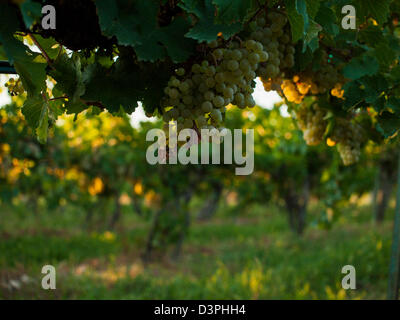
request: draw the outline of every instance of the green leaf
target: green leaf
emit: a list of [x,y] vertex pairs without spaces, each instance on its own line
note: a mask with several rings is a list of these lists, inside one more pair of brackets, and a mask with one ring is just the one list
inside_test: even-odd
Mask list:
[[387,68],[398,58],[398,54],[388,45],[385,43],[380,43],[374,50],[374,56],[379,63],[383,68]]
[[295,61],[296,61],[295,65],[296,71],[300,72],[304,70],[310,65],[313,60],[314,55],[311,51],[311,48],[307,47],[305,52],[301,48],[302,44],[300,43],[296,46],[295,57]]
[[[151,19],[155,17],[146,16],[146,12],[141,5],[153,5],[153,1],[137,1],[135,4],[129,5],[128,1],[114,0],[95,0],[100,26],[104,35],[111,37],[115,36],[118,40],[119,44],[124,45],[129,45],[133,46],[141,43],[142,37],[140,26],[143,18]],[[136,11],[136,15],[132,13]],[[145,28],[146,24],[142,26]]]
[[40,45],[49,57],[49,58],[53,60],[57,58],[60,53],[60,49],[61,49],[60,45],[52,38],[51,37],[47,38],[43,38],[43,37],[39,35],[35,35],[35,38]]
[[47,108],[46,104],[42,96],[38,96],[38,97],[27,98],[22,108],[22,112],[25,118],[28,123],[32,128],[36,128],[38,127],[43,116],[43,110]]
[[89,106],[85,104],[80,100],[76,100],[78,101],[68,101],[65,103],[66,113],[69,114],[78,114],[85,110],[86,110],[90,107]]
[[323,28],[324,32],[334,36],[338,34],[339,32],[339,28],[337,24],[337,18],[333,10],[324,3],[320,7],[318,12],[315,17],[315,21],[320,24]]
[[33,0],[25,0],[21,5],[21,11],[22,15],[26,28],[30,29],[34,23],[35,22],[40,20],[42,16],[41,9],[42,11],[42,6],[40,3],[32,1]]
[[196,16],[198,21],[190,31],[185,36],[194,39],[200,42],[205,41],[210,42],[216,39],[218,34],[221,32],[226,39],[230,38],[232,36],[242,30],[243,27],[241,23],[234,23],[229,25],[221,23],[215,23],[215,8],[211,0],[186,0],[183,2],[179,3],[179,6],[187,12]]
[[316,16],[320,8],[321,2],[320,0],[306,0],[307,10],[308,14],[312,20],[313,19],[316,17]]
[[400,117],[399,117],[394,114],[390,112],[385,111],[380,116],[379,114],[378,119],[377,130],[386,138],[388,138],[394,135],[400,128]]
[[[319,46],[318,36],[320,31],[322,31],[322,27],[318,24],[312,20],[310,20],[308,29],[306,34],[304,38],[304,46],[303,51],[308,45],[313,53]],[[313,40],[317,40],[318,41],[313,41]]]
[[398,83],[400,83],[400,65],[399,65],[395,67],[391,70],[390,74],[390,78],[393,82]]
[[307,10],[307,5],[305,0],[295,0],[296,9],[299,14],[303,17],[304,27],[304,28],[303,32],[308,29],[309,23],[309,18]]
[[366,16],[370,14],[374,19],[376,19],[379,24],[382,24],[386,22],[388,18],[390,11],[390,4],[393,0],[357,0],[357,4],[362,9],[361,14]]
[[288,13],[288,17],[291,27],[292,34],[292,38],[293,42],[296,42],[303,38],[305,31],[305,25],[304,18],[298,11],[297,0],[285,0],[286,8]]
[[381,27],[371,25],[366,28],[359,31],[359,40],[360,42],[364,42],[369,46],[374,47],[378,44],[385,42],[385,39],[382,32]]
[[189,28],[189,23],[182,17],[178,17],[168,26],[160,28],[155,28],[144,43],[135,47],[139,60],[144,61],[155,61],[163,58],[169,55],[174,63],[185,62],[194,51],[196,42],[192,40],[184,37],[185,34]]
[[38,139],[40,143],[45,143],[47,140],[48,129],[49,123],[49,106],[48,101],[41,96],[38,97],[28,98],[23,105],[22,112],[25,118],[28,123],[35,131]]
[[226,23],[231,24],[237,22],[244,23],[246,17],[250,11],[254,11],[258,5],[255,0],[213,0],[212,2],[217,8],[217,21]]
[[33,62],[34,58],[40,56],[40,55],[32,53],[32,56],[21,59],[14,60],[14,66],[21,79],[23,85],[27,92],[29,96],[33,96],[39,94],[47,87],[45,82],[46,78],[46,74],[45,70],[46,64],[42,63],[37,63]]
[[47,107],[45,108],[43,108],[40,118],[39,124],[36,130],[36,134],[39,142],[43,144],[47,142],[48,130],[49,124],[48,119],[49,121],[49,111]]
[[398,115],[400,114],[400,99],[392,96],[388,99],[386,107],[387,106],[389,108]]
[[67,54],[64,53],[55,60],[53,64],[54,69],[53,69],[48,73],[57,81],[56,88],[57,90],[67,95],[70,101],[74,103],[78,101],[80,97],[84,94],[85,90],[85,86],[84,86],[80,60],[79,56],[74,54],[70,59]]
[[356,81],[351,81],[353,82],[348,82],[344,87],[345,92],[344,95],[345,99],[344,106],[345,109],[348,109],[357,105],[363,101],[364,99],[364,92],[361,88],[360,82]]
[[0,3],[0,21],[3,21],[0,25],[0,41],[3,45],[9,61],[13,65],[20,76],[24,87],[27,91],[29,96],[33,96],[41,93],[41,92],[46,86],[45,82],[46,78],[46,71],[45,73],[46,64],[40,61],[40,55],[33,52],[14,37],[13,34],[19,29],[18,20],[18,13],[15,7],[9,5],[4,3]]
[[109,37],[116,37],[119,44],[134,47],[140,61],[149,61],[153,62],[164,58],[170,56],[173,62],[178,63],[187,60],[194,50],[195,46],[195,42],[190,39],[184,38],[184,34],[188,32],[190,25],[189,21],[181,16],[174,19],[169,25],[162,27],[158,25],[157,19],[159,7],[159,2],[155,0],[139,1],[134,2],[127,0],[96,0],[100,26],[104,34]]
[[128,114],[132,113],[137,106],[137,103],[140,99],[140,94],[138,88],[141,88],[140,77],[138,66],[131,66],[125,69],[121,67],[121,63],[117,62],[110,70],[98,64],[91,64],[84,72],[83,78],[86,87],[86,91],[82,98],[87,101],[101,102],[107,110],[113,113],[116,113],[120,111],[121,105]]
[[377,99],[387,90],[389,85],[386,79],[381,75],[378,75],[374,76],[368,76],[364,77],[358,81],[365,87],[364,92],[364,99],[367,103],[374,104]]
[[374,109],[379,113],[383,111],[387,108],[387,103],[386,99],[384,95],[383,95],[378,98],[378,99],[374,101],[373,106]]
[[346,65],[343,71],[344,76],[349,79],[355,80],[360,78],[366,75],[372,75],[376,74],[379,70],[379,66],[378,62],[375,57],[367,54],[363,54],[362,56],[358,57],[352,59],[349,64]]

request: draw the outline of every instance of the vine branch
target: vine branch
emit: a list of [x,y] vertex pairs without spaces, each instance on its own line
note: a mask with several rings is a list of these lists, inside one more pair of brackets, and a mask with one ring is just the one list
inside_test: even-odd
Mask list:
[[53,62],[48,55],[41,45],[39,43],[35,37],[32,33],[28,33],[29,37],[31,38],[34,43],[38,48],[46,60],[49,66],[53,69],[54,69],[53,64]]

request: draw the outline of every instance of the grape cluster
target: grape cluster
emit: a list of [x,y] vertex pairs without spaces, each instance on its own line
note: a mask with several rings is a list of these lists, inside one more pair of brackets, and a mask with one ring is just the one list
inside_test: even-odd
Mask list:
[[321,108],[316,104],[314,104],[309,107],[305,105],[301,105],[299,109],[296,112],[296,116],[297,122],[300,128],[303,132],[303,135],[307,145],[314,146],[319,145],[323,141],[324,137],[327,127],[327,122],[325,118],[327,114],[326,111]]
[[[329,63],[328,54],[324,52],[322,60],[323,62],[321,67],[317,72],[310,69],[297,74],[290,78],[267,79],[263,76],[262,80],[266,91],[276,90],[290,102],[293,102],[299,104],[303,101],[304,97],[310,94],[315,95],[322,94],[330,91],[331,95],[339,98],[343,98],[344,92],[342,88],[342,84],[344,81],[343,77],[340,75],[340,71],[334,67]],[[290,70],[286,73],[290,74]]]
[[246,41],[231,41],[227,48],[222,48],[219,40],[208,44],[211,49],[209,60],[205,60],[198,64],[193,64],[189,72],[182,68],[176,70],[176,75],[170,78],[168,85],[164,90],[165,96],[161,104],[164,109],[163,119],[167,123],[172,120],[178,121],[178,131],[184,128],[193,128],[195,124],[199,128],[213,128],[221,124],[228,104],[236,104],[239,108],[252,107],[256,104],[252,97],[255,83],[256,73],[259,63],[268,61],[269,55],[260,42],[250,39]]
[[331,91],[331,95],[338,98],[343,99],[344,93],[344,89],[343,91],[342,85],[341,83],[337,83],[333,89]]
[[330,139],[337,143],[337,149],[345,166],[348,166],[358,162],[361,154],[361,147],[365,135],[362,127],[358,124],[348,119],[341,119],[337,119]]
[[266,62],[260,63],[259,67],[257,71],[257,75],[265,79],[272,79],[277,77],[282,74],[283,70],[293,68],[295,61],[294,54],[296,52],[291,40],[289,26],[287,17],[283,14],[278,12],[271,12],[266,15],[262,15],[253,22],[251,26],[254,30],[250,36],[253,39],[262,43],[265,49],[269,54],[269,60]]
[[314,146],[318,145],[323,142],[325,136],[328,136],[327,143],[331,146],[336,146],[344,165],[348,166],[358,162],[361,154],[361,148],[365,140],[365,133],[363,128],[359,123],[355,122],[351,115],[346,118],[335,118],[335,123],[332,129],[328,129],[328,121],[327,119],[328,111],[322,108],[315,103],[310,106],[303,102],[295,111],[296,118],[298,125],[302,132],[307,145]]
[[15,80],[14,78],[10,78],[5,85],[8,89],[9,94],[12,96],[16,96],[24,93],[25,91],[25,90],[20,79]]
[[186,128],[206,128],[211,129],[221,125],[228,104],[234,104],[240,108],[251,107],[255,105],[252,95],[255,85],[254,79],[260,76],[270,79],[278,77],[285,68],[290,68],[294,66],[294,56],[295,50],[291,41],[288,20],[284,14],[276,12],[271,12],[267,14],[261,13],[255,20],[250,23],[250,34],[245,41],[237,37],[228,41],[219,38],[207,45],[205,52],[210,52],[202,62],[193,64],[189,71],[182,68],[177,69],[175,75],[170,78],[168,85],[164,90],[165,95],[161,103],[164,122],[168,123],[172,120],[177,121],[177,131]]
[[320,70],[317,71],[312,74],[312,78],[315,79],[315,82],[318,88],[319,93],[325,93],[333,88],[339,83],[343,81],[341,74],[340,76],[340,71],[326,61],[325,61]]

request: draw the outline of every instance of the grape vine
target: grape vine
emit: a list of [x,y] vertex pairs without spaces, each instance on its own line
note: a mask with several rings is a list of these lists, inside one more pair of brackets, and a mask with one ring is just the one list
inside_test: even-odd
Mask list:
[[[358,12],[356,22],[357,30],[345,30],[341,25],[341,7],[336,1],[300,0],[248,1],[232,0],[230,4],[222,0],[189,0],[175,1],[153,0],[128,3],[122,0],[49,1],[57,10],[57,30],[44,30],[41,26],[41,6],[46,2],[41,0],[9,1],[0,3],[0,18],[4,23],[0,31],[1,59],[10,61],[20,78],[6,84],[11,95],[20,95],[26,92],[22,113],[41,141],[46,141],[48,129],[62,113],[77,114],[88,109],[96,113],[106,110],[116,115],[133,113],[141,101],[146,115],[162,117],[166,124],[175,119],[178,131],[184,128],[222,128],[227,110],[234,104],[239,108],[254,107],[253,95],[256,78],[261,78],[266,91],[276,90],[293,109],[295,117],[307,143],[313,145],[324,142],[328,138],[337,145],[345,164],[355,163],[364,142],[370,140],[378,143],[395,136],[400,127],[400,78],[399,8],[394,1],[386,0],[382,6],[357,0],[352,1]],[[349,130],[348,134],[338,134],[342,119],[352,119],[358,112],[370,110],[368,125],[359,130],[347,120],[343,130]],[[366,136],[359,143],[355,140],[361,133]],[[307,113],[302,109],[304,101],[308,105]],[[75,23],[71,16],[81,17]],[[308,100],[316,102],[311,108]]]

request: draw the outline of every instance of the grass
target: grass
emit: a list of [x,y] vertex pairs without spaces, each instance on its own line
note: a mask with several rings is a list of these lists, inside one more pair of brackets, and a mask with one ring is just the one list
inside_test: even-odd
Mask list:
[[[308,229],[303,237],[296,236],[288,230],[285,213],[270,207],[256,207],[244,217],[227,217],[221,212],[212,220],[194,224],[184,245],[182,258],[177,261],[171,260],[168,255],[159,255],[151,264],[144,266],[140,258],[149,225],[127,211],[115,232],[105,230],[94,232],[82,228],[84,217],[75,207],[63,212],[43,212],[34,217],[16,209],[0,208],[0,299],[31,299],[385,299],[391,240],[391,212],[382,226],[374,226],[371,220],[371,208],[354,206],[344,211],[331,230],[320,230],[312,223],[318,214],[317,207],[311,210]],[[57,290],[41,290],[41,267],[46,264],[55,265],[57,272]],[[344,265],[354,265],[357,273],[357,289],[345,291],[341,286],[342,275],[341,270]]]

